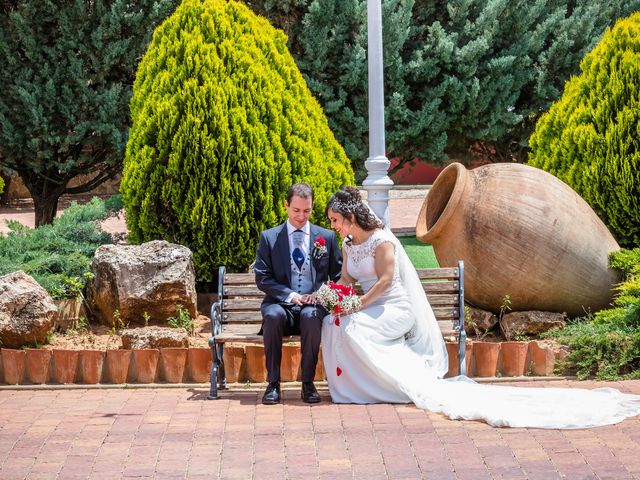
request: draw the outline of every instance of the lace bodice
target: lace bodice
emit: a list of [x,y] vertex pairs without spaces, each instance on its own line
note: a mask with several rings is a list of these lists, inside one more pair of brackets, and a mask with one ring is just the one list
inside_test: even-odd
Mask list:
[[[366,241],[361,244],[352,244],[345,239],[343,242],[343,249],[346,255],[347,271],[350,276],[359,281],[365,291],[378,279],[375,269],[375,252],[378,246],[385,242],[389,242],[393,244],[397,260],[397,251],[392,237],[383,230],[376,230]],[[397,261],[392,284],[393,287],[399,282],[400,278],[398,272]]]

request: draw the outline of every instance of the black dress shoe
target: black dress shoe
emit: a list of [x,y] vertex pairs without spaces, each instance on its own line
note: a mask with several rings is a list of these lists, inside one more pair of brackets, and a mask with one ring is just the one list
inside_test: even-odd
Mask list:
[[314,382],[303,382],[302,385],[301,397],[304,403],[320,403],[321,399],[313,383]]
[[262,398],[262,404],[269,405],[280,404],[280,382],[270,382],[266,389],[264,394]]

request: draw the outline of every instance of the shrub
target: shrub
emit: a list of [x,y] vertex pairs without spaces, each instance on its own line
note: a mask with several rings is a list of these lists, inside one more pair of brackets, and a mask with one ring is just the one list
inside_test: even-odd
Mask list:
[[619,293],[614,300],[614,308],[600,311],[583,319],[577,319],[569,323],[565,328],[548,332],[545,336],[556,340],[570,347],[570,352],[563,365],[565,371],[576,374],[580,379],[592,376],[603,379],[612,379],[621,377],[632,378],[640,378],[640,247],[632,250],[621,250],[610,255],[610,265],[622,272],[627,279],[617,287]]
[[607,31],[595,49],[586,56],[580,65],[582,73],[568,82],[563,95],[540,120],[530,140],[531,153],[529,163],[552,173],[575,189],[598,213],[622,246],[640,246],[640,137],[637,132],[640,122],[640,12],[620,21],[612,29]]
[[90,276],[89,265],[97,247],[103,244],[113,243],[112,237],[100,229],[98,223],[121,209],[121,201],[118,196],[106,202],[95,197],[86,205],[79,205],[74,202],[60,217],[55,219],[53,224],[31,229],[15,221],[9,222],[10,232],[6,237],[0,236],[0,275],[4,275],[21,269],[29,274],[55,298],[70,298],[79,296],[87,280]]
[[4,190],[4,181],[1,176],[0,179],[0,194],[2,194]]
[[305,181],[315,187],[316,200],[312,221],[323,222],[324,205],[333,191],[354,181],[349,161],[330,130],[321,108],[312,96],[287,49],[286,36],[240,3],[217,0],[187,0],[157,30],[139,67],[131,103],[132,127],[126,153],[122,187],[131,241],[140,242],[160,238],[188,246],[193,252],[198,278],[209,278],[218,265],[225,264],[230,271],[246,270],[254,259],[260,231],[286,219],[283,202],[287,188],[292,182]]

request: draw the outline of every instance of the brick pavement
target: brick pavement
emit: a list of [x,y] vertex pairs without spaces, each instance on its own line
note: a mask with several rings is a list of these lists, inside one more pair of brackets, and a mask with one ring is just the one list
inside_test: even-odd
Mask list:
[[[132,478],[317,479],[583,479],[640,479],[640,420],[634,417],[614,426],[580,430],[498,429],[479,422],[453,421],[408,405],[331,405],[326,389],[322,390],[323,403],[311,406],[301,403],[298,388],[284,390],[284,405],[261,406],[259,389],[240,389],[224,392],[220,401],[207,401],[204,387],[184,388],[23,390],[0,389],[0,479]],[[605,383],[563,381],[526,382],[517,385],[588,387],[610,385]],[[612,384],[626,392],[640,393],[640,380]]]

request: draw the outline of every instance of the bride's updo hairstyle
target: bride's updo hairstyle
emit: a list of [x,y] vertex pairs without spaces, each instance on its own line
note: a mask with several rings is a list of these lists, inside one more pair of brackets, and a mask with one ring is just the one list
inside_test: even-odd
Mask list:
[[385,228],[383,222],[375,216],[366,204],[362,201],[359,190],[353,187],[346,187],[337,191],[331,196],[325,209],[325,214],[328,218],[329,209],[358,224],[363,230],[368,231]]

